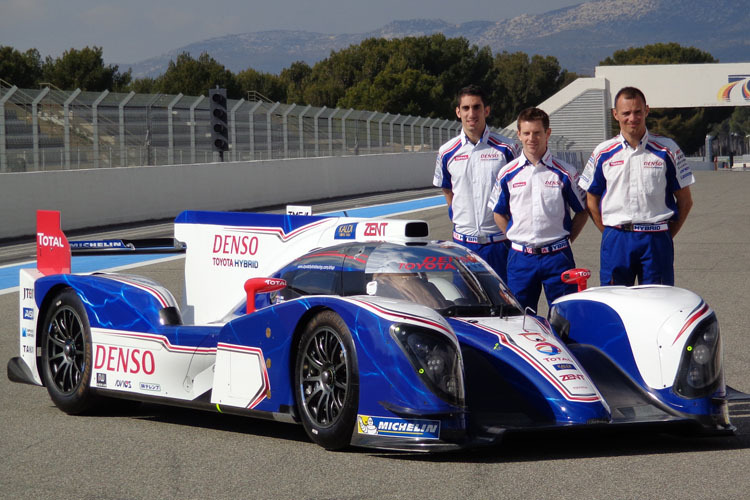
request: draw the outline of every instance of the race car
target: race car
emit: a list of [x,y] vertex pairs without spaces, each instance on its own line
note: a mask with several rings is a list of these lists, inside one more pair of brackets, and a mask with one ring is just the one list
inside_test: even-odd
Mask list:
[[[37,268],[20,271],[20,354],[8,362],[8,376],[13,381],[45,386],[54,404],[69,414],[91,412],[113,398],[154,402],[301,424],[312,441],[333,451],[350,445],[398,450],[448,450],[499,443],[508,431],[556,428],[612,428],[639,425],[717,434],[733,433],[727,402],[748,398],[724,385],[720,334],[715,313],[698,295],[680,288],[659,286],[585,288],[586,271],[572,270],[560,278],[578,282],[580,291],[556,300],[547,319],[521,308],[506,285],[479,256],[452,242],[430,240],[428,225],[423,221],[287,215],[185,211],[175,219],[175,239],[185,251],[185,291],[181,306],[167,289],[147,278],[113,273],[70,274],[70,245],[61,230],[59,212],[38,213]],[[93,251],[122,251],[133,246],[110,243],[73,245]]]

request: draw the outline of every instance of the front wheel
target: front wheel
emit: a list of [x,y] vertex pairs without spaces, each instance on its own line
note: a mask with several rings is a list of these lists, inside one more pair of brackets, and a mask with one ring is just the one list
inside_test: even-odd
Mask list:
[[56,295],[45,315],[42,333],[42,374],[45,385],[52,400],[57,407],[69,414],[79,414],[91,409],[97,400],[91,392],[92,356],[92,343],[89,323],[85,310],[79,297],[73,289],[66,289]]
[[299,342],[295,367],[295,397],[303,425],[311,440],[329,450],[341,449],[349,444],[354,428],[358,403],[359,382],[356,355],[350,331],[342,318],[332,311],[324,311],[316,316],[307,324]]

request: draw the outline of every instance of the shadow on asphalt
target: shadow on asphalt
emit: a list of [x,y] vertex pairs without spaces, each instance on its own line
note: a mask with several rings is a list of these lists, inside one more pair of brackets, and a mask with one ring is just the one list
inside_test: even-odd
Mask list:
[[694,427],[679,427],[668,433],[650,430],[620,430],[562,429],[508,433],[500,443],[491,447],[476,448],[441,454],[378,454],[396,459],[434,462],[489,463],[518,462],[532,462],[550,460],[571,460],[589,458],[656,455],[679,453],[737,450],[750,448],[750,404],[736,405],[730,409],[730,419],[736,430],[734,435],[710,435],[696,434]]
[[[732,405],[729,416],[736,429],[735,434],[726,436],[696,435],[694,427],[676,428],[670,433],[631,429],[625,430],[608,429],[604,430],[580,429],[572,428],[508,433],[499,444],[489,447],[473,448],[451,452],[425,453],[383,451],[363,448],[349,448],[339,453],[365,454],[377,458],[414,461],[457,463],[497,463],[670,454],[674,453],[724,451],[750,448],[750,403]],[[96,413],[100,417],[115,416],[146,420],[270,438],[311,444],[302,426],[268,420],[153,404],[117,401],[115,405]]]
[[235,433],[261,436],[290,441],[310,442],[302,426],[298,425],[262,419],[184,408],[146,403],[136,404],[137,406],[129,410],[118,412],[118,416],[126,416],[132,418],[208,429]]

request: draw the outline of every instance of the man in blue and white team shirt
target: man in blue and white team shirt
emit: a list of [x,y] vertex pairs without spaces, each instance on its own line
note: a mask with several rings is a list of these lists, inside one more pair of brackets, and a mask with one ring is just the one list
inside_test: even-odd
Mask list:
[[574,167],[552,156],[548,149],[548,142],[551,132],[548,114],[537,108],[528,108],[521,112],[517,120],[518,135],[523,147],[522,154],[500,171],[492,198],[494,218],[499,228],[504,231],[511,242],[507,265],[508,273],[507,284],[522,306],[537,310],[538,302],[543,286],[548,305],[560,296],[577,291],[576,285],[563,283],[560,276],[563,272],[576,266],[570,244],[579,234],[589,217],[585,209],[585,192],[578,187],[578,174]]
[[621,133],[614,138],[604,142],[595,149],[580,179],[580,186],[587,191],[587,207],[596,226],[602,231],[600,279],[602,284],[633,286],[637,277],[638,284],[655,284],[674,285],[674,254],[673,239],[684,223],[692,206],[692,199],[689,186],[696,181],[681,150],[672,139],[648,133],[645,120],[649,111],[644,94],[637,88],[625,87],[616,94],[613,115],[619,124]]
[[505,282],[506,278],[507,241],[505,235],[497,228],[488,204],[496,177],[501,168],[516,157],[517,148],[511,139],[490,131],[485,122],[491,111],[484,91],[475,84],[460,90],[457,96],[456,114],[462,123],[462,133],[440,147],[436,162],[433,185],[443,188],[453,226],[453,239],[481,256],[498,274]]

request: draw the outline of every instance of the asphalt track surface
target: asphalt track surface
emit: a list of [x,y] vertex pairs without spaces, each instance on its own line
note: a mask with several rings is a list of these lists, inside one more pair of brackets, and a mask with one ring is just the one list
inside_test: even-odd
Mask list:
[[[300,426],[152,405],[118,408],[96,416],[68,416],[54,407],[44,388],[12,383],[2,376],[0,382],[0,498],[57,499],[198,499],[247,498],[270,499],[489,499],[493,498],[616,499],[747,499],[750,486],[747,470],[750,459],[750,405],[735,405],[730,414],[738,432],[734,436],[714,438],[631,432],[596,434],[577,432],[532,433],[510,436],[498,447],[432,455],[383,452],[359,449],[331,453],[311,443]],[[750,172],[697,172],[693,212],[676,240],[676,284],[698,292],[715,308],[722,328],[726,381],[737,389],[750,392],[750,339],[747,335],[750,237]],[[0,359],[4,363],[18,352],[17,294],[0,295],[0,320],[4,340],[0,345]],[[578,266],[591,268],[597,284],[599,233],[590,222],[573,246]],[[177,292],[181,289],[182,260],[175,260],[128,271],[153,277]],[[429,221],[434,238],[450,236],[445,207],[399,216]],[[382,203],[394,196],[404,199],[415,194],[405,193],[314,206],[316,213],[362,204]],[[126,229],[156,235],[169,230],[169,224]],[[23,261],[26,250],[17,245],[0,250]]]

